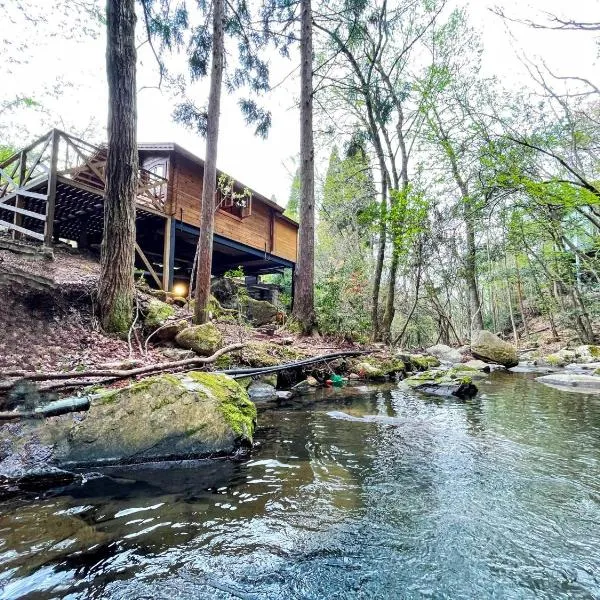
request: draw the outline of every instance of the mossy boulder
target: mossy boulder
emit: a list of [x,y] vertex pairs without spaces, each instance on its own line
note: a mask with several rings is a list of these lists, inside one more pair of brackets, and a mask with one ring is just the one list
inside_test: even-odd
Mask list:
[[209,373],[190,372],[185,374],[155,376],[121,389],[104,391],[95,396],[88,411],[26,424],[27,430],[12,434],[10,429],[3,430],[9,438],[4,439],[13,450],[0,463],[0,479],[10,465],[20,462],[24,464],[21,475],[38,476],[79,465],[86,466],[109,464],[120,464],[233,454],[239,447],[249,447],[252,442],[256,421],[256,409],[244,388],[227,376]]
[[406,364],[407,371],[425,371],[440,366],[440,360],[434,356],[422,354],[401,354],[396,355]]
[[270,302],[257,300],[247,296],[243,301],[242,305],[247,319],[252,322],[256,326],[260,326],[276,322],[279,314],[277,307]]
[[190,350],[201,356],[210,356],[223,346],[223,338],[216,326],[210,323],[189,327],[180,332],[175,338],[175,342],[179,347]]
[[473,333],[471,344],[471,351],[474,357],[487,362],[500,364],[508,368],[515,367],[518,363],[518,357],[516,349],[512,344],[502,340],[494,334],[486,330],[481,330]]
[[178,334],[189,326],[188,322],[184,319],[166,321],[156,332],[151,339],[152,341],[163,342],[172,341]]
[[148,329],[153,330],[164,325],[167,320],[175,315],[175,311],[174,307],[153,297],[148,303],[144,313],[144,317],[143,318],[144,324]]
[[256,409],[244,389],[229,377],[217,374],[191,372],[180,375],[160,375],[118,390],[106,392],[94,401],[82,420],[75,423],[65,440],[56,440],[55,458],[61,464],[106,461],[141,461],[203,456],[214,454],[231,454],[239,445],[251,445],[256,419]]
[[442,396],[454,396],[462,399],[471,398],[477,394],[477,388],[473,383],[472,378],[475,371],[459,371],[455,369],[449,369],[445,370],[430,370],[418,373],[403,380],[403,384],[415,390],[429,395]]
[[404,373],[406,370],[405,362],[401,359],[396,357],[368,357],[357,360],[351,368],[351,370],[362,378],[371,380],[386,379],[400,373]]
[[286,363],[293,362],[307,358],[307,354],[290,346],[284,346],[269,342],[251,341],[243,349],[234,355],[237,363],[251,367],[268,367]]
[[220,305],[222,308],[235,309],[238,307],[238,285],[232,278],[226,277],[216,278],[211,282],[211,291],[212,295]]

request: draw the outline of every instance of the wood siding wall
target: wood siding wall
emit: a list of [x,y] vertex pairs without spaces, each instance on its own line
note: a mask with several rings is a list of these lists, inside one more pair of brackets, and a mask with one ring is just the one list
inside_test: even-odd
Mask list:
[[[251,215],[241,219],[219,209],[215,215],[215,233],[255,248],[295,262],[297,258],[297,231],[295,226],[278,217],[276,211],[256,198],[253,198]],[[171,206],[172,215],[177,219],[194,226],[199,226],[199,205],[202,192],[203,170],[199,165],[177,154],[170,161]]]

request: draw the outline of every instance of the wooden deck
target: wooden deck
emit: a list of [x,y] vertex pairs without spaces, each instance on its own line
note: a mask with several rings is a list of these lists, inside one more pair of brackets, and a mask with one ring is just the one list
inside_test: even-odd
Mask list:
[[[95,146],[57,129],[53,130],[0,164],[0,226],[18,235],[40,241],[48,246],[52,245],[53,238],[64,237],[76,240],[84,233],[90,235],[101,233],[103,216],[102,208],[106,182],[106,148]],[[144,213],[166,217],[165,204],[167,180],[149,171],[140,168],[137,202],[138,209]]]

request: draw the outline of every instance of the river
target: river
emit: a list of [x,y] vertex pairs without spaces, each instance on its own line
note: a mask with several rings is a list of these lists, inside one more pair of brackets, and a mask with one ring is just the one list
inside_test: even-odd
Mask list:
[[292,404],[259,411],[258,447],[247,461],[222,460],[184,463],[159,469],[131,468],[41,497],[18,498],[0,505],[0,598],[205,599],[455,599],[600,598],[600,396],[557,391],[536,382],[531,375],[498,373],[479,383],[480,395],[468,402],[427,398],[394,385],[335,389],[323,392],[310,405]]

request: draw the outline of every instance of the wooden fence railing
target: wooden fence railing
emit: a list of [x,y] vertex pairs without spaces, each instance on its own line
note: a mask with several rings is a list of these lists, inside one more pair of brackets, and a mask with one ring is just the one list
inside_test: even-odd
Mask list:
[[[47,245],[51,245],[57,182],[61,181],[104,194],[106,183],[106,147],[99,147],[54,128],[47,134],[0,163],[0,210],[12,212],[14,216],[12,222],[0,219],[0,226],[43,241]],[[166,196],[167,180],[145,169],[139,169],[137,204],[164,215]],[[23,227],[22,223],[24,216],[44,222],[44,233]]]

